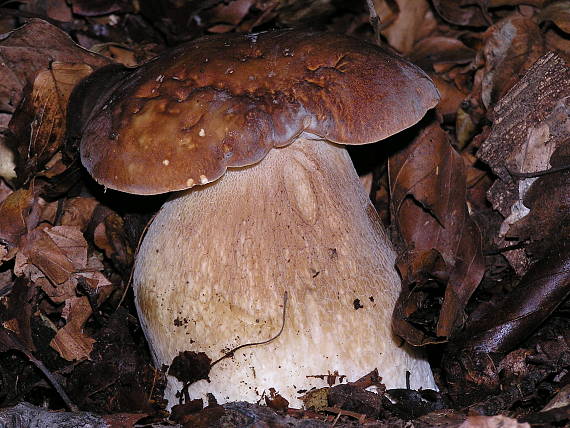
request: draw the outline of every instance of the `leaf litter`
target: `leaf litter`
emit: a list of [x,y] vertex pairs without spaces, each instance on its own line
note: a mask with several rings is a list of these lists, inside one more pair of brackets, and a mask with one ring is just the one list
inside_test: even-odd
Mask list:
[[[400,426],[410,419],[414,426],[562,426],[569,421],[570,405],[562,398],[570,380],[568,247],[569,83],[569,1],[450,1],[371,0],[342,5],[327,0],[320,2],[243,0],[198,2],[133,2],[122,0],[91,2],[74,0],[67,2],[30,2],[5,5],[0,19],[0,133],[0,369],[1,375],[0,422],[17,415],[45,426],[63,415],[80,423],[132,426],[168,420],[162,393],[167,368],[154,368],[133,305],[129,276],[138,240],[162,199],[122,198],[98,188],[79,167],[73,124],[81,114],[68,101],[72,88],[92,71],[116,61],[135,66],[178,43],[206,34],[285,27],[316,28],[342,32],[372,42],[385,43],[421,66],[432,77],[443,97],[435,112],[407,132],[391,138],[366,167],[371,174],[371,195],[399,253],[397,265],[404,284],[393,318],[394,331],[410,344],[427,347],[440,391],[385,390],[376,371],[357,382],[307,392],[306,409],[291,409],[276,391],[267,391],[263,403],[217,403],[213,396],[205,404],[182,399],[170,422],[185,426],[357,426]],[[176,362],[171,368],[183,377],[200,367],[189,357],[190,368]],[[72,412],[50,412],[66,408]]]

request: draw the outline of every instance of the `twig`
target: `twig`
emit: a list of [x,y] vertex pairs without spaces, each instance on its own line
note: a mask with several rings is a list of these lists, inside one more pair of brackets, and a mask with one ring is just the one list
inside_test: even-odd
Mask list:
[[23,345],[17,335],[10,330],[0,326],[0,351],[13,350],[18,351],[24,354],[32,364],[33,364],[41,371],[51,384],[69,409],[73,412],[78,412],[79,408],[75,405],[73,403],[55,377],[43,363],[43,362],[34,357],[32,353]]
[[511,176],[518,178],[534,178],[544,176],[551,174],[568,170],[570,170],[570,165],[566,165],[558,167],[553,167],[546,170],[531,172],[524,172],[514,171],[507,167],[507,170]]
[[79,412],[79,408],[73,403],[67,394],[63,389],[55,377],[43,363],[43,362],[35,358],[28,350],[20,349],[26,356],[44,375],[49,381],[57,392],[68,408],[73,412]]
[[280,329],[278,333],[274,336],[267,340],[259,342],[250,343],[242,344],[231,350],[215,361],[210,365],[210,369],[215,365],[224,359],[232,357],[236,351],[246,347],[264,345],[269,343],[273,341],[279,337],[282,333],[284,329],[286,316],[286,308],[288,297],[287,291],[285,291],[283,301],[282,324]]
[[506,252],[523,248],[528,243],[527,239],[516,244],[514,244],[507,246],[494,250],[487,251],[482,254],[485,256],[489,256],[501,254],[505,252]]
[[334,426],[340,417],[341,416],[349,416],[354,418],[358,420],[361,424],[365,421],[366,417],[366,414],[363,414],[346,410],[340,409],[342,408],[332,407],[325,407],[321,410],[328,412],[337,414],[337,416],[334,421],[332,426]]

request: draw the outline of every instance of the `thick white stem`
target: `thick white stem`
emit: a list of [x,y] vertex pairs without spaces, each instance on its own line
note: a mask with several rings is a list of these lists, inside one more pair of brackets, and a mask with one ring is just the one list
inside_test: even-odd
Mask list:
[[[168,364],[183,350],[203,351],[214,361],[236,346],[271,339],[281,328],[284,293],[288,293],[287,311],[283,333],[269,344],[242,348],[235,355],[214,366],[210,374],[211,383],[200,381],[190,387],[192,399],[211,391],[220,402],[238,400],[257,401],[263,392],[272,386],[294,406],[299,406],[298,391],[325,386],[327,382],[314,376],[337,372],[351,382],[377,367],[387,387],[406,387],[406,370],[411,371],[411,387],[435,388],[429,365],[390,333],[392,311],[400,289],[400,280],[394,268],[395,255],[382,229],[375,211],[363,190],[345,149],[327,142],[299,140],[287,147],[273,150],[258,165],[229,171],[217,182],[181,193],[165,204],[152,223],[140,248],[134,272],[134,288],[140,317],[157,365]],[[175,404],[173,393],[180,385],[170,378],[169,404]]]

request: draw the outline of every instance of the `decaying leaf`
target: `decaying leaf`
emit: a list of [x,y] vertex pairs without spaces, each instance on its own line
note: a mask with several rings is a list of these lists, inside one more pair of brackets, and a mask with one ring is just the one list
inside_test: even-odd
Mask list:
[[475,59],[476,51],[468,47],[460,40],[456,38],[440,36],[424,38],[415,45],[413,51],[410,55],[410,59],[425,70],[429,71],[433,70],[436,65],[464,65],[470,63]]
[[515,419],[506,416],[498,415],[496,416],[469,416],[466,421],[461,424],[458,428],[531,428],[530,424],[526,423],[520,423]]
[[92,72],[92,67],[84,63],[74,64],[54,62],[49,65],[49,70],[40,71],[34,80],[31,92],[24,98],[24,102],[18,107],[9,125],[14,140],[12,144],[18,154],[16,170],[19,182],[27,183],[29,179],[37,174],[56,153],[62,144],[66,128],[66,114],[68,100],[72,90],[78,82]]
[[489,25],[492,21],[487,9],[488,4],[488,0],[433,0],[433,6],[441,17],[452,24],[476,27],[479,27]]
[[[484,267],[479,229],[469,217],[466,205],[466,183],[465,168],[462,158],[451,146],[448,136],[436,122],[422,131],[410,145],[389,160],[393,218],[408,249],[398,262],[403,281],[403,288],[394,313],[393,326],[396,333],[415,345],[441,341],[450,336],[463,322],[463,310],[469,298],[482,278]],[[434,305],[441,307],[437,320],[428,326],[423,315],[431,304],[427,295],[439,295],[441,300]],[[434,287],[440,289],[426,294],[427,290]],[[422,314],[414,318],[415,311]]]
[[107,58],[92,53],[75,44],[68,35],[54,26],[40,19],[31,19],[28,23],[10,33],[0,41],[0,111],[13,112],[21,99],[24,87],[33,83],[38,72],[48,69],[49,65],[55,61],[74,63],[84,63],[92,67],[97,68],[110,62]]
[[66,226],[77,226],[83,233],[86,230],[95,209],[99,204],[97,200],[91,197],[76,197],[65,200],[63,211],[61,218],[61,225]]
[[92,310],[87,297],[77,297],[67,299],[63,314],[67,321],[65,326],[59,330],[49,345],[56,350],[63,358],[69,361],[80,360],[89,357],[95,340],[88,336],[83,331],[83,326],[92,314]]
[[380,0],[375,0],[373,3],[376,13],[380,20],[381,28],[381,34],[385,36],[391,46],[403,54],[407,54],[411,51],[414,44],[421,36],[428,33],[430,29],[435,29],[435,21],[429,9],[429,3],[425,0],[397,0],[398,9],[394,17],[394,12],[390,6],[390,1]]
[[0,204],[0,241],[11,246],[17,245],[22,235],[26,233],[30,219],[30,215],[34,201],[34,193],[32,189],[19,189],[6,197]]
[[441,96],[441,100],[436,107],[436,111],[439,113],[444,122],[454,122],[461,104],[467,95],[457,88],[454,84],[449,82],[438,76],[435,73],[431,76]]
[[237,27],[248,13],[250,9],[254,4],[254,0],[235,0],[230,2],[220,2],[212,8],[206,10],[200,14],[200,19],[205,22],[209,22],[211,26],[208,29],[209,32],[216,33],[221,33],[233,30]]
[[486,108],[488,108],[496,103],[524,74],[539,57],[545,53],[544,43],[541,31],[534,20],[520,15],[511,15],[490,27],[486,32],[488,36],[483,52],[485,57],[485,73],[481,83],[481,98]]
[[[17,273],[25,273],[25,264],[31,264],[37,268],[55,285],[62,284],[69,279],[71,275],[75,270],[73,261],[77,262],[77,254],[73,254],[77,248],[70,244],[71,253],[68,253],[56,243],[52,237],[53,228],[48,225],[42,225],[27,234],[23,239],[21,246],[21,250],[17,257],[15,269]],[[86,259],[86,244],[83,238],[75,234],[75,238],[72,234],[67,240],[77,244],[80,249],[82,243]],[[62,231],[73,233],[71,228],[61,227],[60,225],[55,232]],[[61,235],[65,239],[65,235]],[[74,260],[72,256],[76,256]],[[79,261],[78,265],[82,265]]]
[[570,1],[557,1],[549,4],[541,10],[537,17],[538,23],[549,22],[553,22],[559,29],[568,34],[570,34]]
[[84,16],[97,16],[106,15],[112,13],[125,13],[131,11],[133,7],[128,0],[110,0],[100,1],[78,0],[73,0],[70,2],[74,14]]
[[565,238],[559,243],[555,243],[546,256],[532,267],[521,280],[517,287],[499,303],[492,302],[478,307],[476,311],[471,316],[466,330],[463,334],[463,346],[483,352],[507,352],[511,350],[534,331],[570,294],[570,247]]

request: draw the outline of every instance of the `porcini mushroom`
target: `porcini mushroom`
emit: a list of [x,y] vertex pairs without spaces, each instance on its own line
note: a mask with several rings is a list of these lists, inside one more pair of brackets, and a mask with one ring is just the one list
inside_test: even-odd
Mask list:
[[[139,315],[157,367],[168,364],[183,350],[204,352],[214,361],[239,345],[275,338],[267,343],[243,348],[213,366],[208,379],[194,383],[188,391],[193,399],[211,391],[220,402],[239,400],[257,401],[263,392],[273,387],[295,407],[300,391],[327,384],[322,376],[336,371],[351,382],[377,367],[387,387],[405,387],[408,370],[412,387],[436,387],[428,363],[391,334],[391,314],[400,289],[394,253],[345,149],[338,144],[364,144],[379,141],[416,123],[440,98],[431,80],[419,68],[375,46],[338,34],[288,30],[246,35],[241,34],[210,36],[187,43],[125,75],[108,90],[86,120],[81,143],[81,160],[93,177],[106,187],[136,194],[153,194],[176,191],[152,221],[138,252],[132,279]],[[174,392],[181,386],[171,377],[167,397],[174,404]]]

